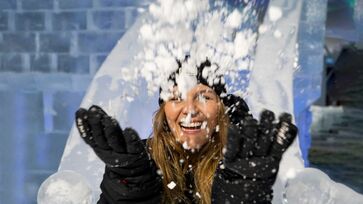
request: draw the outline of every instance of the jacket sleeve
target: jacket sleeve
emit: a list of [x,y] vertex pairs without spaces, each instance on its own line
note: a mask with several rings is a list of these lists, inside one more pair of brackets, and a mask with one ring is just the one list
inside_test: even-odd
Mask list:
[[[99,199],[98,204],[140,204],[157,204],[161,203],[162,197],[162,184],[161,177],[157,173],[157,169],[154,161],[150,158],[150,166],[145,165],[145,169],[141,172],[136,175],[130,176],[124,176],[107,166],[105,168],[105,172],[100,187],[102,192]],[[123,169],[123,171],[128,170],[131,172],[134,169],[130,168],[131,169]]]
[[243,177],[239,175],[228,169],[224,169],[218,168],[214,178],[212,192],[212,203],[217,204],[224,203],[237,204],[244,203],[248,204],[252,203],[257,204],[271,204],[273,196],[273,192],[271,183],[273,184],[275,180],[274,178],[253,178]]

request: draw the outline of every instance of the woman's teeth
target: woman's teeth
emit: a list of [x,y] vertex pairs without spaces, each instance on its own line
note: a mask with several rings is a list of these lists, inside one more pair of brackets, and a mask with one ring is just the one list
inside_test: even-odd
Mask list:
[[184,122],[180,123],[180,126],[184,128],[199,128],[203,125],[202,124],[201,122],[185,123],[182,123]]

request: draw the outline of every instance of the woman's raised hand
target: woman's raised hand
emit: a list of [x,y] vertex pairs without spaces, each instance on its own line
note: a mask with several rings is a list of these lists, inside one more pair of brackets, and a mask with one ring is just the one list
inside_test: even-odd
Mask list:
[[251,117],[246,117],[241,123],[241,127],[238,128],[232,125],[229,130],[228,139],[226,150],[224,157],[224,164],[231,170],[243,176],[253,178],[270,178],[276,176],[283,153],[284,153],[294,140],[297,134],[297,127],[292,124],[291,115],[287,113],[282,113],[276,123],[274,113],[268,110],[264,110],[260,116],[259,122]]
[[276,122],[274,113],[268,110],[264,110],[260,115],[260,120],[258,121],[251,116],[248,112],[248,107],[241,97],[234,96],[230,96],[229,101],[225,102],[227,109],[227,114],[230,119],[230,127],[228,131],[228,137],[227,144],[224,150],[224,158],[215,176],[212,190],[214,199],[212,203],[240,203],[241,199],[245,203],[249,203],[270,204],[273,196],[272,187],[276,179],[281,159],[283,154],[292,143],[296,137],[298,131],[296,126],[292,124],[292,118],[290,114],[282,113]]
[[[81,136],[86,143],[91,146],[94,151],[97,155],[106,165],[105,171],[101,185],[102,192],[101,197],[98,203],[119,203],[130,202],[135,200],[135,203],[160,203],[162,185],[160,176],[157,173],[157,169],[154,162],[149,157],[143,143],[135,130],[128,128],[122,130],[117,121],[113,118],[109,116],[100,107],[93,105],[88,110],[81,108],[76,112],[76,125]],[[145,202],[141,198],[147,198]]]
[[[148,162],[148,156],[142,143],[136,131],[130,128],[122,130],[117,121],[113,118],[107,115],[100,107],[93,105],[88,110],[81,108],[76,112],[76,125],[81,136],[86,143],[91,146],[99,158],[109,167],[114,169],[123,175],[131,176],[140,172],[138,171],[143,171],[144,166],[140,166],[143,162]],[[125,167],[132,168],[132,170],[128,169],[123,172],[123,169],[118,167]]]

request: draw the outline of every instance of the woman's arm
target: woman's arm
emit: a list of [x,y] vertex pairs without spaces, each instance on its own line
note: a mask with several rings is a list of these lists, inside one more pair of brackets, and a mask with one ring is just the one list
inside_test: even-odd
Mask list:
[[[212,203],[259,203],[263,204],[271,203],[273,195],[272,187],[276,179],[282,155],[291,144],[297,135],[297,128],[291,122],[291,115],[287,114],[282,114],[277,122],[275,122],[275,117],[272,112],[266,110],[261,113],[260,121],[254,120],[250,114],[240,113],[229,113],[231,124],[228,133],[228,140],[224,158],[216,172],[212,190]],[[242,100],[245,105],[243,99],[237,97],[233,100]]]
[[101,185],[102,194],[100,196],[99,204],[112,204],[121,203],[144,204],[157,204],[161,203],[161,182],[160,178],[153,169],[149,169],[145,168],[145,172],[139,176],[127,177],[122,176],[110,170],[106,167],[105,171]]
[[124,203],[161,203],[161,195],[162,185],[160,176],[156,172],[156,167],[154,163],[147,153],[145,146],[145,142],[141,141],[136,131],[130,128],[121,129],[117,121],[109,116],[98,106],[92,106],[89,110],[79,109],[76,113],[76,124],[81,136],[86,143],[90,145],[99,158],[105,163],[105,171],[101,185],[102,193],[98,202],[103,204],[107,203],[111,204]]

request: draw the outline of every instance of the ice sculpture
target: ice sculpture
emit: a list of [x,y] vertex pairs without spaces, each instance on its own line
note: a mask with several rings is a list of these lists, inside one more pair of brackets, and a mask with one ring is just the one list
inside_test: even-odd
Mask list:
[[[293,75],[297,57],[296,52],[297,34],[303,1],[277,0],[271,0],[264,23],[259,29],[260,34],[257,46],[254,66],[252,70],[248,92],[248,102],[255,116],[263,108],[267,108],[279,113],[284,111],[293,112]],[[125,77],[134,77],[133,68],[138,67],[140,62],[129,56],[137,56],[140,50],[143,50],[145,45],[137,39],[138,33],[145,19],[149,18],[150,13],[144,13],[129,30],[116,45],[95,76],[82,102],[81,107],[88,107],[92,104],[96,104],[102,107],[110,114],[120,121],[122,127],[131,126],[135,128],[143,138],[148,137],[151,132],[151,117],[157,106],[157,95],[150,96],[146,88],[147,84],[141,81],[135,81],[131,83],[125,83]],[[104,165],[87,145],[82,140],[73,126],[59,167],[59,172],[68,171],[73,171],[88,182],[92,189],[95,201],[100,193],[99,186],[102,177]],[[305,183],[299,179],[300,172],[304,172],[304,167],[297,140],[284,156],[280,166],[279,176],[274,187],[274,198],[273,203],[282,203],[284,199],[295,199],[294,189],[286,188],[286,182],[290,183],[287,187],[293,186],[294,181]],[[319,181],[325,178],[321,173],[310,174],[312,179]],[[318,200],[321,195],[313,194]],[[354,192],[347,189],[348,194]],[[320,185],[319,190],[324,190]],[[330,185],[336,185],[332,181]],[[187,1],[191,3],[197,1]],[[78,201],[81,203],[86,201]]]
[[[256,51],[256,60],[251,75],[249,87],[249,95],[248,99],[251,109],[256,116],[263,109],[270,109],[276,113],[287,112],[293,113],[293,84],[294,64],[297,56],[296,50],[297,34],[302,5],[302,1],[290,1],[278,0],[271,1],[263,23],[259,28],[265,31],[260,33]],[[295,175],[297,171],[304,168],[297,139],[285,154],[280,164],[279,174],[274,186],[274,196],[273,203],[281,203],[282,198],[283,186],[289,176]]]
[[325,26],[320,26],[325,24],[327,7],[327,0],[308,0],[310,1],[303,1],[301,17],[299,25],[297,48],[298,54],[298,60],[295,69],[293,82],[294,108],[296,123],[300,129],[299,130],[299,138],[300,146],[305,165],[308,166],[308,152],[310,145],[310,137],[309,128],[311,124],[312,115],[309,109],[313,102],[317,100],[320,96],[324,64],[324,50]]
[[329,178],[326,174],[321,171],[317,169],[311,168],[305,168],[294,177],[287,180],[283,194],[283,204],[341,204],[345,203],[354,204],[361,204],[363,200],[363,196],[353,191],[349,188],[342,184],[336,183]]
[[93,199],[92,190],[87,181],[79,174],[72,171],[61,171],[52,175],[44,182],[42,184],[39,189],[37,199],[37,204],[50,204],[48,203],[57,204],[91,204],[95,201]]
[[[151,125],[152,115],[157,106],[157,97],[149,97],[146,91],[138,94],[139,99],[131,102],[132,90],[132,84],[128,84],[117,86],[121,83],[120,76],[120,67],[126,64],[132,64],[130,56],[134,56],[142,46],[135,38],[135,33],[137,33],[144,17],[140,17],[122,38],[111,52],[95,76],[81,104],[81,107],[88,107],[95,103],[105,109],[109,114],[118,119],[122,127],[131,126],[137,130],[140,135],[145,138],[151,133]],[[98,200],[100,192],[99,185],[101,181],[104,170],[104,165],[94,153],[92,149],[87,146],[79,136],[75,127],[73,126],[68,139],[58,171],[72,170],[82,175],[91,184],[95,199]],[[127,86],[131,86],[131,88],[121,88]],[[137,112],[137,115],[128,113]],[[128,112],[122,111],[123,110],[128,110]]]

